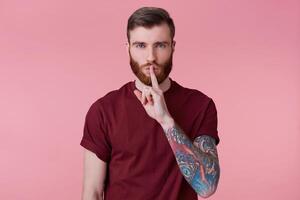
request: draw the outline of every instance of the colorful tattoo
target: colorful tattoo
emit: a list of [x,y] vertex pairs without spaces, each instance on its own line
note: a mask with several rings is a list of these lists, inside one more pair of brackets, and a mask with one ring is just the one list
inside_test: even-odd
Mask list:
[[217,151],[214,138],[206,135],[202,135],[196,138],[193,143],[191,141],[180,128],[176,123],[173,127],[165,131],[166,136],[170,144],[176,158],[180,170],[187,181],[193,187],[197,194],[203,197],[207,197],[213,194],[217,187],[220,175],[220,171]]

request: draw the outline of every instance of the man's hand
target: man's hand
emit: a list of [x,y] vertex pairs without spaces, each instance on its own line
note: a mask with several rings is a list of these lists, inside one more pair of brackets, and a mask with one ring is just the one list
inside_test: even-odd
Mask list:
[[153,66],[151,64],[150,69],[150,73],[152,85],[152,87],[147,86],[143,88],[142,92],[138,90],[134,90],[135,94],[142,104],[146,111],[149,116],[154,119],[162,125],[164,129],[165,129],[174,125],[174,121],[171,116],[167,108],[163,94],[163,92],[160,88],[156,77],[153,70]]

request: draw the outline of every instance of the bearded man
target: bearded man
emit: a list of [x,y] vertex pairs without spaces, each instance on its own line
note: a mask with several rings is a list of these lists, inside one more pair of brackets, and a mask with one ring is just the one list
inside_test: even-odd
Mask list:
[[184,87],[169,77],[173,64],[172,60],[175,47],[175,28],[174,23],[168,12],[162,8],[150,7],[144,7],[137,10],[129,17],[127,27],[127,47],[131,68],[136,77],[134,81],[128,82],[118,89],[110,92],[100,98],[91,105],[86,115],[83,136],[80,144],[84,149],[84,177],[82,195],[82,200],[194,200],[211,196],[216,191],[220,175],[220,169],[217,150],[216,146],[219,142],[217,127],[217,112],[214,100],[198,90]]

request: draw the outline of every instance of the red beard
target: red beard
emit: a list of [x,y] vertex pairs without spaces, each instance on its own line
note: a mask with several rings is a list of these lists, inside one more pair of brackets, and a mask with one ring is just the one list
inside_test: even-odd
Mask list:
[[145,84],[145,85],[152,86],[151,82],[151,78],[150,76],[146,76],[143,72],[142,69],[146,67],[151,67],[149,66],[153,64],[159,68],[159,74],[156,74],[156,78],[157,78],[159,84],[165,80],[169,75],[172,69],[172,62],[173,52],[170,57],[166,62],[161,65],[158,65],[156,62],[144,64],[145,65],[139,65],[132,57],[130,51],[129,52],[130,58],[130,62],[131,68],[133,72],[141,82]]

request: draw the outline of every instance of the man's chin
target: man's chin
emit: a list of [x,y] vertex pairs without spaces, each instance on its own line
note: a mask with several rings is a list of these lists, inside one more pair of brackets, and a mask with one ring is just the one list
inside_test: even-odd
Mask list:
[[[148,86],[152,86],[152,84],[151,77],[147,77],[149,76],[145,77],[142,78],[138,77],[137,77],[142,83]],[[158,82],[159,84],[163,82],[163,80],[164,82],[167,77],[166,77],[162,80],[163,79],[158,80]]]
[[147,78],[141,79],[139,78],[140,81],[144,84],[148,86],[152,86],[150,77],[149,79]]

